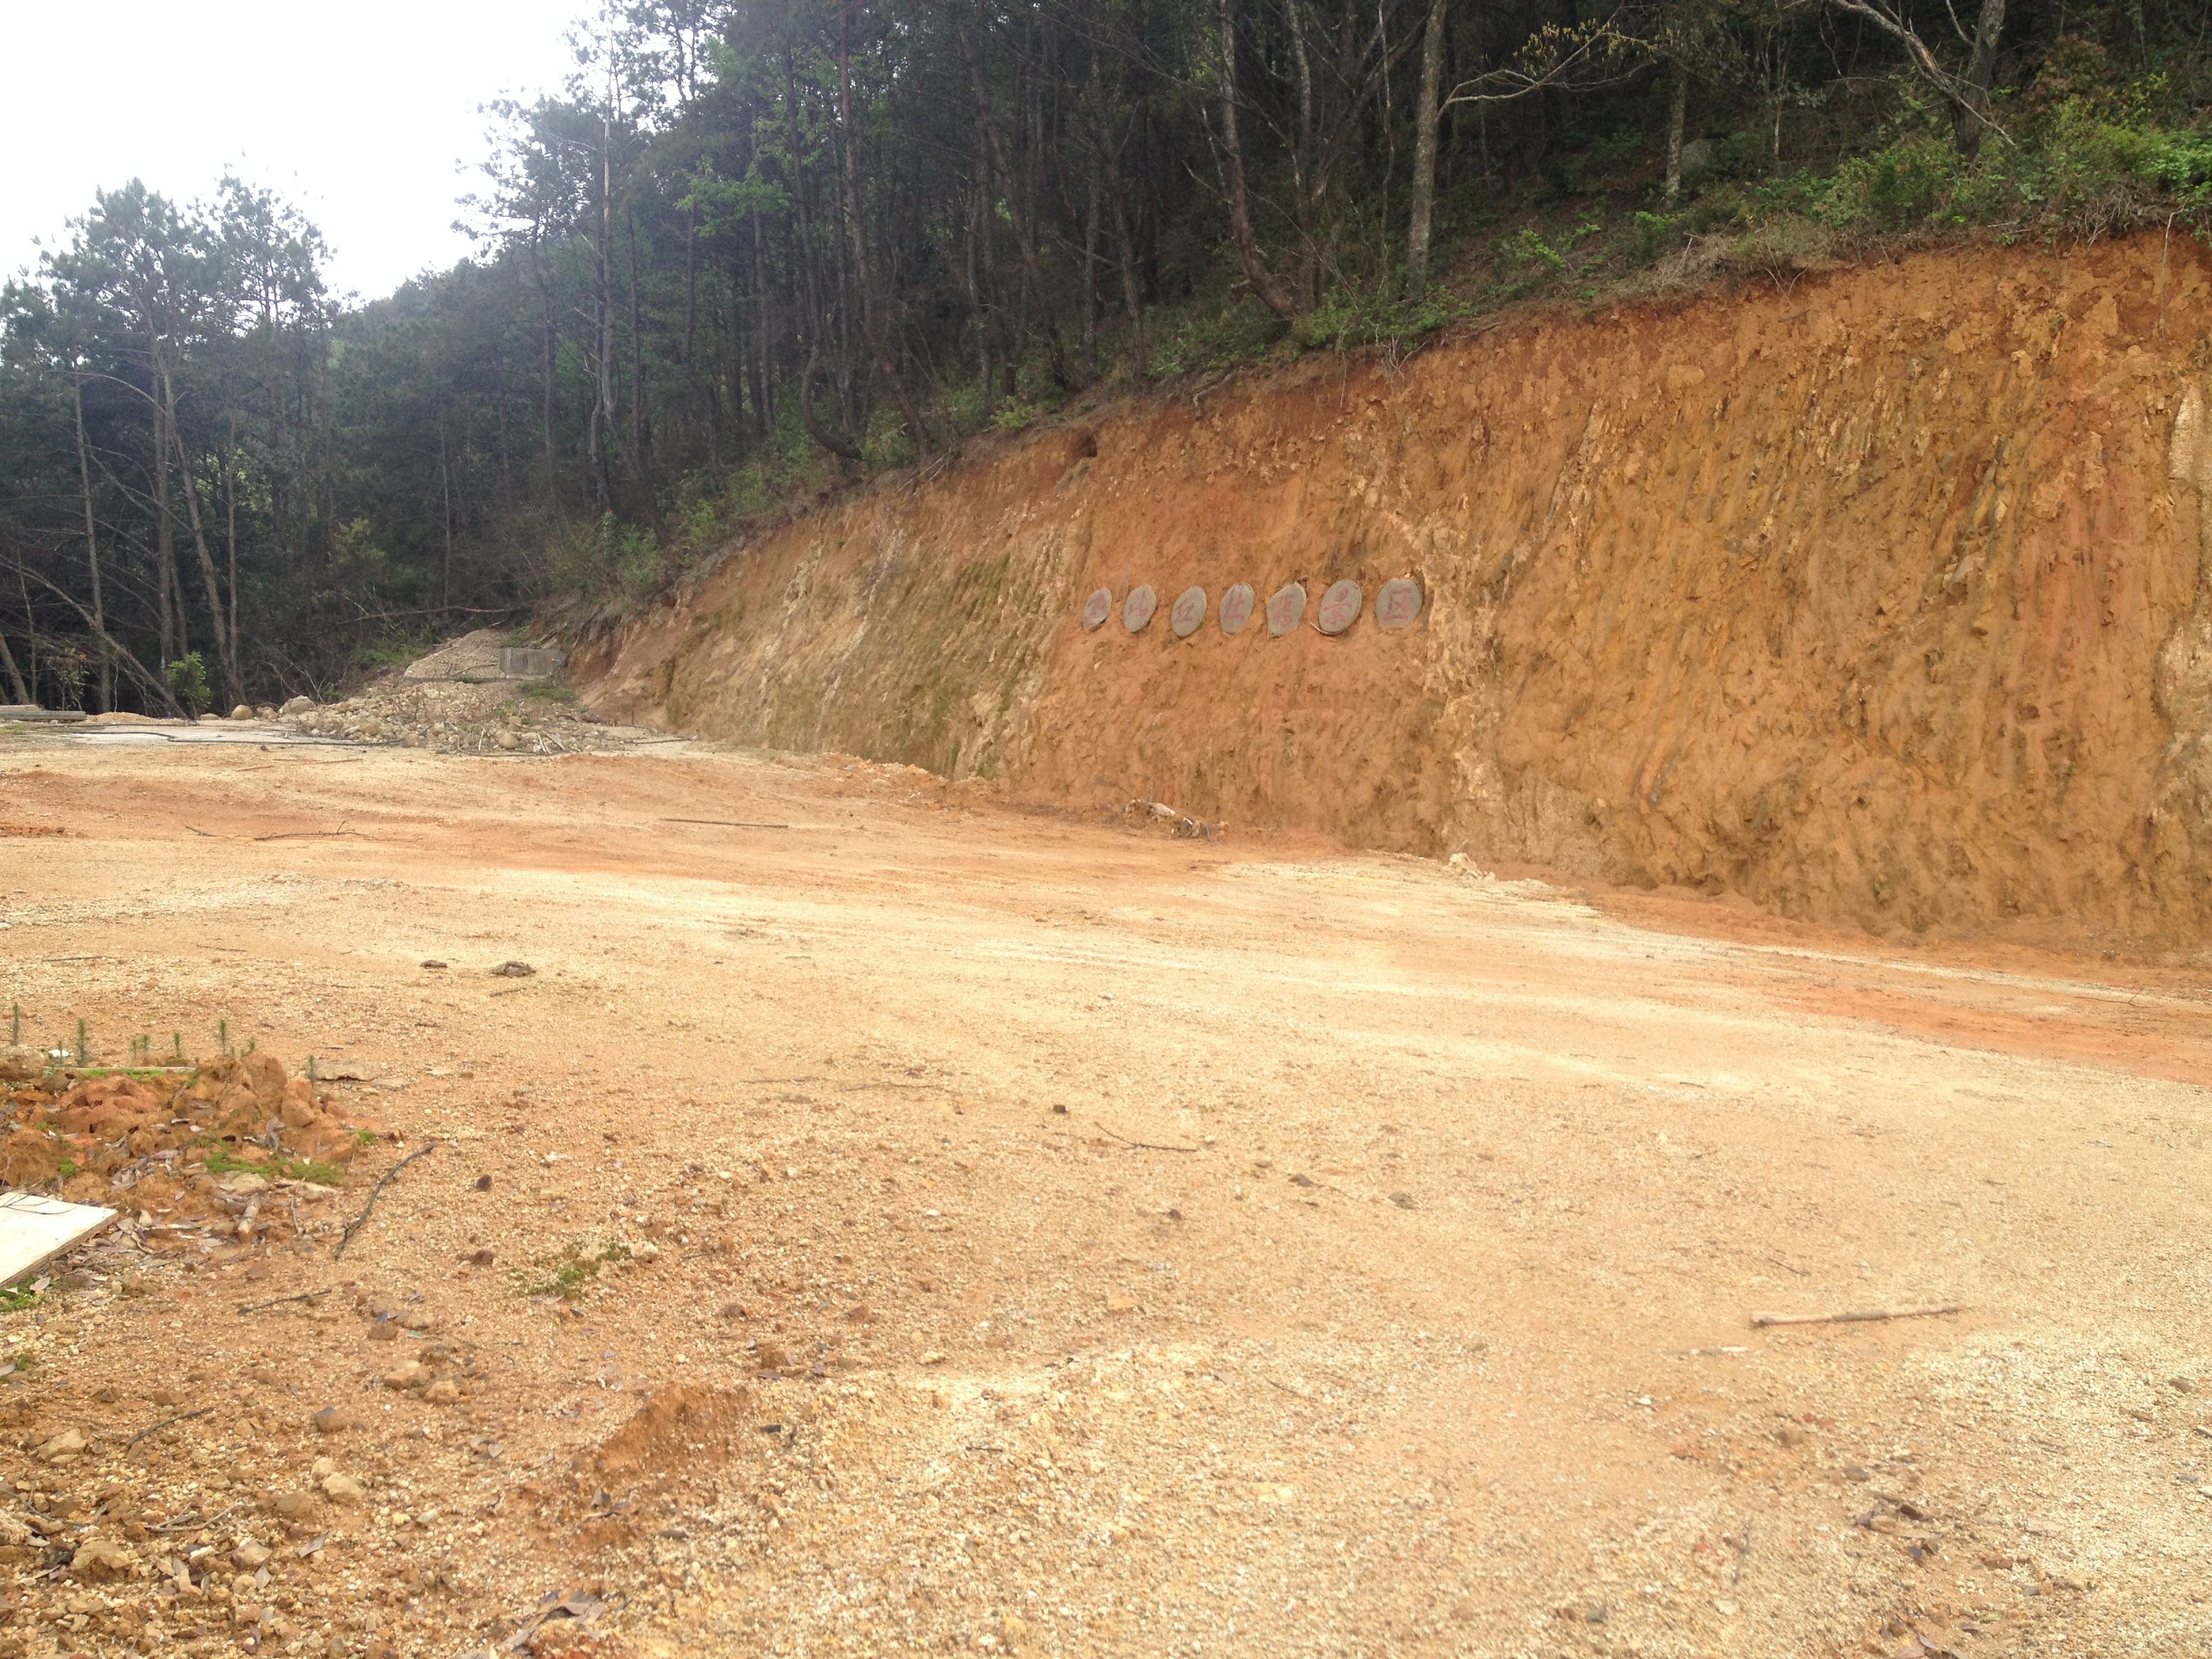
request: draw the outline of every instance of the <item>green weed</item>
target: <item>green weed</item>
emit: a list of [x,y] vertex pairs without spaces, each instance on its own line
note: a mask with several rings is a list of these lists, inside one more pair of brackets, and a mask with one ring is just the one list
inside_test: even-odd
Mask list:
[[510,1274],[519,1295],[528,1297],[555,1296],[565,1300],[577,1300],[604,1267],[628,1258],[628,1246],[611,1241],[593,1249],[587,1241],[571,1242],[559,1255],[534,1258],[527,1267],[514,1268]]
[[344,1173],[339,1165],[326,1161],[274,1156],[260,1160],[248,1159],[221,1146],[207,1153],[202,1167],[210,1174],[250,1173],[267,1177],[307,1182],[324,1186],[337,1187],[343,1183]]

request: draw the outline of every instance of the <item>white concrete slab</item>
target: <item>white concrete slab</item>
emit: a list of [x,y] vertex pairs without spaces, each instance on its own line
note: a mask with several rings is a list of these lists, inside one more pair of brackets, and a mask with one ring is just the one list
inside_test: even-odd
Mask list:
[[63,1252],[96,1235],[117,1218],[116,1210],[78,1205],[38,1194],[15,1191],[0,1192],[0,1287],[25,1278]]

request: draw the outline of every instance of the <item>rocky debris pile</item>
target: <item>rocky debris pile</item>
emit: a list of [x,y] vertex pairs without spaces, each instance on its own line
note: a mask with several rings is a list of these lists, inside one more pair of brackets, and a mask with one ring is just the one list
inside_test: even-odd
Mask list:
[[272,714],[297,731],[315,735],[447,751],[544,755],[623,750],[645,733],[603,723],[580,706],[572,690],[558,677],[563,655],[550,645],[522,643],[499,630],[487,629],[457,639],[338,702],[318,705],[303,697],[295,698]]
[[1174,839],[1212,840],[1222,832],[1225,825],[1190,817],[1167,803],[1141,799],[1127,802],[1117,814],[1123,822],[1135,824],[1138,828],[1164,828]]
[[147,1067],[122,1071],[49,1069],[30,1050],[0,1053],[0,1184],[132,1212],[147,1248],[182,1243],[182,1232],[218,1233],[238,1241],[290,1237],[300,1227],[301,1203],[315,1204],[341,1183],[345,1166],[360,1146],[383,1135],[381,1126],[345,1115],[336,1101],[262,1051],[224,1056],[199,1067]]
[[629,748],[643,733],[606,725],[581,708],[568,687],[549,680],[476,682],[402,678],[386,678],[339,702],[318,705],[296,698],[277,713],[282,722],[301,733],[451,752],[552,754],[617,751]]
[[557,647],[543,642],[532,642],[495,629],[483,629],[459,637],[415,660],[402,672],[401,678],[410,682],[436,681],[480,683],[546,678],[557,672],[566,658]]

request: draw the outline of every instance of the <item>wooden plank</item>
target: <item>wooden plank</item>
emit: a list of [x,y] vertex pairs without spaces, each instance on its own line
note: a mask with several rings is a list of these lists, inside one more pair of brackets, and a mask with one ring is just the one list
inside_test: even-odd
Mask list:
[[0,1193],[0,1288],[17,1282],[66,1250],[96,1235],[117,1218],[116,1210],[74,1204],[33,1194],[9,1191]]

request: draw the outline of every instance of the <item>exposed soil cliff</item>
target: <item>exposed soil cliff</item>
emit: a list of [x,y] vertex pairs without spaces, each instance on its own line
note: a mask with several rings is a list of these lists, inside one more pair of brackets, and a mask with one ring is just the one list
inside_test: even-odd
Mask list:
[[[2154,237],[2071,252],[1971,250],[1593,317],[1534,316],[1395,364],[1339,362],[1129,408],[976,455],[929,482],[887,483],[741,546],[676,600],[579,651],[577,675],[603,711],[775,747],[836,750],[1001,779],[1018,795],[1088,803],[1151,795],[1204,817],[1328,831],[1351,842],[1739,893],[1788,914],[1892,928],[1972,929],[2014,918],[2032,932],[2201,945],[2212,931],[2212,259],[2193,242]],[[1214,613],[1186,641],[1167,626],[1177,592],[1358,580],[1369,594],[1395,575],[1418,578],[1430,601],[1418,626],[1386,633],[1366,614],[1346,635],[1222,633]],[[1086,593],[1143,584],[1161,595],[1161,614],[1143,633],[1079,625]]]

